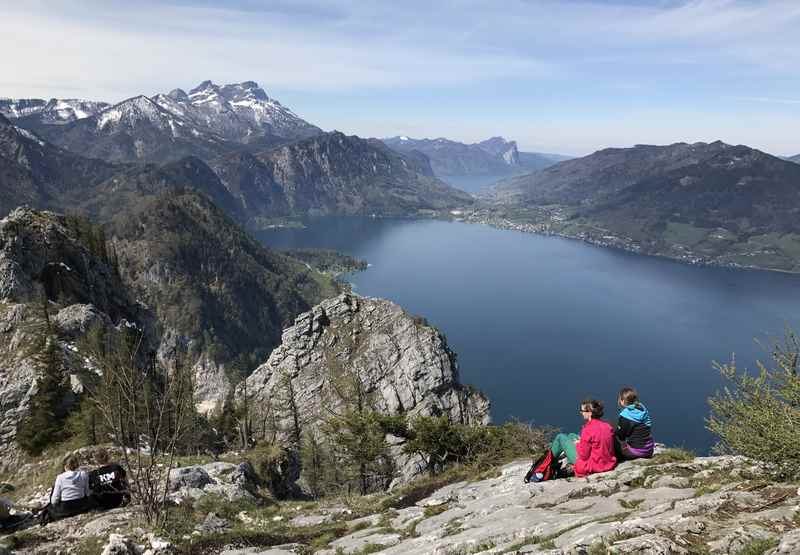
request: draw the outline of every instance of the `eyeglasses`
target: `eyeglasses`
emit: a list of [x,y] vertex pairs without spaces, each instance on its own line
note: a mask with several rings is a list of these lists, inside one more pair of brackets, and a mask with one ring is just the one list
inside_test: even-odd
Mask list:
[[591,412],[593,411],[590,409],[586,409],[580,408],[578,413]]

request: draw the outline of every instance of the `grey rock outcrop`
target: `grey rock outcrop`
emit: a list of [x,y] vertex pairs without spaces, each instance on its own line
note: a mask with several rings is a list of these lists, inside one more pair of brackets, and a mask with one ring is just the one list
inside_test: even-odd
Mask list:
[[[128,298],[119,278],[108,263],[88,249],[63,217],[51,213],[19,208],[0,221],[0,357],[4,363],[0,366],[0,468],[16,465],[18,452],[14,442],[17,425],[27,414],[30,399],[36,392],[40,368],[33,348],[47,324],[44,315],[45,303],[57,345],[61,352],[63,380],[75,394],[82,391],[87,381],[94,379],[96,370],[79,351],[77,344],[93,326],[99,326],[111,334],[139,318],[140,308]],[[63,400],[67,404],[75,401],[74,394]]]
[[169,482],[170,498],[175,501],[179,501],[185,498],[199,498],[209,494],[216,495],[232,502],[242,500],[255,500],[258,487],[256,475],[251,465],[246,462],[238,464],[223,462],[213,462],[209,464],[175,468],[171,470],[169,476]]
[[[314,428],[344,405],[340,389],[341,380],[355,380],[371,400],[374,409],[383,414],[408,416],[447,415],[452,421],[471,424],[489,423],[489,402],[482,394],[460,383],[455,355],[448,347],[445,337],[423,320],[412,316],[390,301],[345,293],[321,303],[296,319],[294,325],[284,331],[281,345],[274,350],[266,363],[257,368],[237,390],[240,399],[246,398],[262,422],[272,421],[284,440],[290,439],[289,430],[294,430],[294,418],[305,427]],[[399,472],[396,484],[407,481],[422,469],[417,460],[402,454],[402,439],[390,436],[391,452]],[[294,413],[286,410],[287,403],[295,407]]]
[[[284,330],[281,345],[274,350],[266,363],[257,368],[246,381],[248,398],[256,405],[265,408],[288,388],[288,379],[294,392],[301,422],[315,422],[328,415],[341,401],[332,390],[331,380],[348,373],[356,374],[369,394],[373,394],[376,407],[383,414],[431,415],[446,414],[455,422],[482,424],[489,423],[489,402],[484,396],[460,383],[455,355],[449,348],[443,335],[421,319],[411,316],[396,304],[386,300],[362,297],[352,293],[345,293],[321,303],[309,311],[298,316],[294,325]],[[237,391],[241,397],[245,392],[241,386]]]

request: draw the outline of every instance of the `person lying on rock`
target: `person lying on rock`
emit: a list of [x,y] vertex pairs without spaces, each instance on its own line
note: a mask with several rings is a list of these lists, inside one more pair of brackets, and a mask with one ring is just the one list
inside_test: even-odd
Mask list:
[[647,409],[639,400],[637,391],[631,387],[624,387],[619,391],[618,403],[620,409],[618,424],[615,434],[615,451],[618,460],[631,460],[639,458],[652,458],[655,444],[652,434],[652,419]]
[[587,399],[580,404],[579,411],[585,422],[580,434],[557,434],[551,445],[552,454],[556,459],[564,455],[577,478],[611,470],[615,467],[617,461],[614,451],[614,428],[602,419],[604,408],[602,401],[591,399]]
[[94,463],[99,466],[89,473],[89,485],[93,502],[98,509],[105,510],[116,508],[129,500],[129,489],[125,469],[117,463],[111,463],[109,454],[106,449],[101,448],[94,452]]
[[79,460],[76,455],[72,454],[66,457],[64,461],[64,472],[57,476],[50,498],[50,503],[47,508],[48,517],[53,520],[74,516],[89,511],[92,507],[89,485],[89,477],[87,472],[79,469]]

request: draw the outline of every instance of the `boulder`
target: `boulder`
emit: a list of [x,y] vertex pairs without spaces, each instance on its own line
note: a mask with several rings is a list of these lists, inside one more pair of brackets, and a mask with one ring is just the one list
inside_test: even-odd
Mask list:
[[203,522],[195,527],[195,530],[204,534],[214,534],[223,532],[230,528],[231,524],[226,520],[217,516],[215,513],[212,512],[207,514],[207,515]]
[[215,483],[203,467],[195,465],[196,466],[180,467],[171,470],[169,474],[169,485],[170,491],[174,492],[184,488],[189,488],[202,489],[207,485]]

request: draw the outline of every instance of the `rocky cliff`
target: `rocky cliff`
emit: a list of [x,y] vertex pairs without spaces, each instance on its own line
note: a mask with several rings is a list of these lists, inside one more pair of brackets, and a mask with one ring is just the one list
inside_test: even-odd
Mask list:
[[[455,355],[449,348],[443,335],[420,318],[413,317],[392,302],[345,293],[322,303],[298,317],[293,325],[284,331],[281,344],[272,353],[266,363],[257,368],[236,391],[240,399],[247,398],[256,415],[256,420],[264,425],[269,421],[285,443],[289,442],[299,423],[302,432],[319,429],[323,421],[342,411],[347,398],[365,398],[372,408],[385,415],[448,415],[453,422],[472,424],[489,423],[489,402],[482,394],[460,383]],[[402,454],[403,438],[389,436],[391,454],[396,469],[394,485],[406,482],[425,469],[419,458]]]
[[447,414],[453,421],[481,425],[489,421],[489,403],[481,394],[460,384],[455,355],[449,348],[443,335],[423,320],[412,316],[390,301],[364,297],[351,293],[345,293],[321,303],[308,312],[297,317],[294,324],[283,332],[281,344],[272,353],[266,363],[257,368],[247,379],[248,394],[254,403],[266,406],[284,388],[286,379],[291,380],[303,422],[314,422],[330,414],[341,401],[331,389],[335,380],[343,375],[355,374],[363,384],[367,393],[374,394],[375,407],[384,414],[429,415]]
[[[0,468],[15,464],[17,452],[13,441],[18,421],[26,414],[31,396],[37,391],[36,384],[42,370],[32,347],[49,316],[62,358],[61,367],[62,381],[78,393],[86,379],[92,379],[93,369],[80,354],[77,345],[92,327],[99,326],[107,333],[115,333],[117,329],[148,321],[149,313],[130,298],[112,266],[97,252],[92,251],[83,237],[61,216],[24,209],[18,209],[0,222],[0,357]],[[68,404],[76,399],[68,397],[62,401]]]

